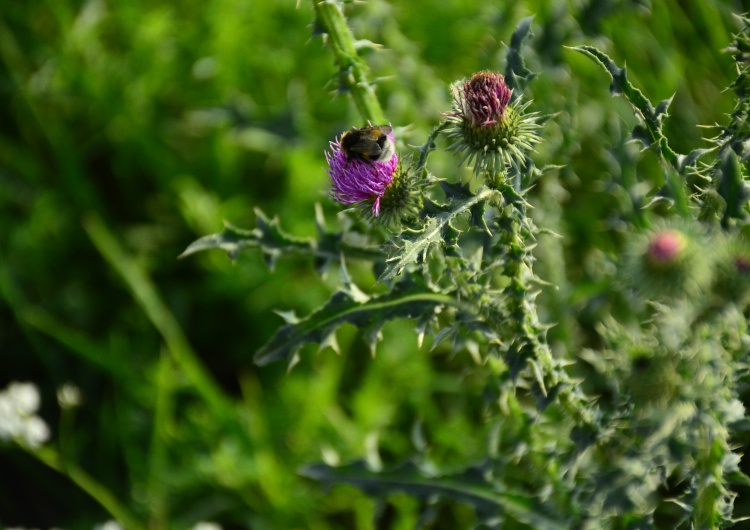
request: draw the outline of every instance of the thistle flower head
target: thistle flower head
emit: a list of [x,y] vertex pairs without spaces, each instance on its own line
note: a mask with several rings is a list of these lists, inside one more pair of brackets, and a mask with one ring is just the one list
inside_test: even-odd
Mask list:
[[[393,179],[398,163],[398,156],[395,152],[388,158],[384,160],[366,160],[347,155],[346,151],[341,147],[341,137],[330,143],[331,152],[326,152],[326,159],[329,166],[328,173],[332,182],[331,196],[339,202],[345,205],[350,205],[366,201],[372,201],[371,211],[376,216],[380,216],[381,201]],[[394,141],[392,130],[387,134],[390,142]]]
[[454,101],[452,111],[444,114],[450,125],[446,132],[450,145],[447,149],[463,156],[460,163],[474,164],[474,173],[505,174],[507,168],[515,163],[520,166],[525,166],[525,155],[540,140],[538,134],[537,113],[523,113],[531,102],[521,103],[520,98],[511,104],[512,90],[508,87],[503,76],[496,72],[482,71],[474,74],[468,81],[462,81],[452,84],[451,89]]
[[705,292],[711,280],[711,259],[704,250],[706,238],[699,226],[682,221],[677,221],[657,227],[645,234],[638,235],[632,239],[626,252],[624,267],[625,281],[636,291],[648,300],[660,300],[698,297]]
[[454,86],[453,94],[456,110],[448,115],[460,115],[462,119],[468,121],[475,127],[486,127],[501,121],[511,98],[512,91],[505,82],[504,78],[501,74],[489,71],[481,71],[473,75],[469,80]]
[[374,217],[373,221],[379,224],[392,227],[413,221],[419,217],[419,212],[423,204],[424,188],[427,181],[414,171],[414,167],[409,158],[401,161],[394,172],[391,183],[386,187],[385,192],[380,201],[380,215]]
[[679,231],[668,229],[656,233],[649,241],[645,258],[652,264],[656,266],[667,266],[680,258],[680,253],[684,250],[685,244],[685,238]]

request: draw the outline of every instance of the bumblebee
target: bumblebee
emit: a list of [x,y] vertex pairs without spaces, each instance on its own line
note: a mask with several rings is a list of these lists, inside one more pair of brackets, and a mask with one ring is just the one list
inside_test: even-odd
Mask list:
[[389,136],[393,129],[391,126],[384,125],[359,128],[353,128],[343,134],[340,141],[340,145],[347,157],[347,165],[353,160],[360,160],[371,163],[376,162],[387,162],[395,153],[395,145]]

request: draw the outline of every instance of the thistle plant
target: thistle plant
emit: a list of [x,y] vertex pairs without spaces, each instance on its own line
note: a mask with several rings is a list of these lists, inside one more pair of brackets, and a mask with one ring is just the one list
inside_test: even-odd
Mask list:
[[[211,530],[221,523],[233,528],[520,529],[726,529],[742,519],[734,505],[747,485],[747,394],[750,293],[750,191],[747,185],[750,131],[750,19],[738,18],[741,29],[729,47],[738,75],[725,94],[735,105],[722,122],[707,127],[710,138],[687,153],[669,132],[673,98],[654,103],[620,63],[592,45],[563,47],[599,34],[602,14],[634,2],[569,2],[572,16],[525,19],[494,34],[509,45],[497,50],[494,38],[482,42],[476,71],[451,63],[455,80],[431,94],[438,77],[408,48],[387,2],[313,1],[313,29],[326,65],[334,58],[332,77],[342,112],[292,175],[313,183],[320,200],[309,213],[311,237],[288,232],[290,221],[255,209],[255,227],[233,227],[194,241],[181,256],[222,248],[234,261],[243,251],[261,254],[269,268],[291,256],[320,275],[317,306],[299,315],[285,298],[278,325],[250,359],[238,350],[230,377],[218,380],[190,344],[193,332],[214,331],[206,322],[186,333],[147,273],[146,260],[131,258],[106,227],[104,216],[85,214],[82,231],[125,285],[144,318],[125,317],[153,327],[141,343],[129,331],[90,338],[46,315],[46,292],[23,305],[23,282],[0,269],[0,292],[28,336],[41,329],[40,353],[48,341],[73,349],[115,384],[88,377],[88,388],[103,386],[98,395],[68,383],[47,394],[29,383],[12,383],[0,392],[0,446],[64,475],[112,516],[101,528]],[[33,195],[15,181],[15,172],[29,169],[38,181],[47,173],[47,143],[57,135],[67,140],[66,120],[41,120],[48,99],[71,109],[87,98],[71,98],[64,81],[79,85],[72,64],[100,64],[128,76],[139,69],[96,60],[94,51],[27,69],[23,62],[25,39],[13,44],[12,25],[0,21],[0,62],[22,74],[0,86],[26,89],[9,114],[33,149],[0,173],[4,199],[18,195],[18,211]],[[264,143],[268,160],[281,160],[315,129],[308,124],[329,115],[302,98],[330,86],[317,78],[311,85],[289,86],[295,119],[283,134],[253,128],[249,100],[200,111],[200,122],[222,119],[217,152]],[[123,418],[116,459],[113,488],[93,476],[100,470],[81,457],[98,437],[76,444],[74,415],[107,392],[118,396],[102,412]],[[82,149],[55,146],[69,180],[88,187],[85,168],[105,166],[79,153],[96,152],[103,137],[125,137],[130,111],[108,117],[104,135],[88,131]],[[204,89],[234,64],[205,56],[186,69]],[[105,10],[95,1],[75,20],[77,35],[62,48],[78,50]],[[607,83],[612,95],[624,99],[633,116],[578,101]],[[36,215],[10,248],[25,250],[49,235]],[[136,40],[148,41],[174,18],[157,9]],[[578,80],[577,61],[602,68],[601,86]],[[220,323],[243,340],[221,342],[227,351],[256,337],[241,324]],[[252,262],[250,271],[266,310],[269,289],[257,273],[264,263]],[[179,198],[186,212],[209,195],[191,188]],[[286,294],[315,281],[312,274],[281,281]],[[169,146],[178,142],[175,108],[166,113]],[[153,81],[123,99],[145,105]],[[79,286],[61,292],[69,310],[77,311]],[[106,23],[100,50],[121,48]],[[42,359],[51,374],[61,367],[56,350]],[[121,468],[128,467],[131,498],[122,495]],[[357,27],[383,38],[384,46],[359,38]],[[96,312],[80,312],[72,322],[99,322]],[[172,36],[156,56],[176,59],[172,46]],[[225,17],[217,17],[220,39],[212,47],[223,49]],[[382,384],[377,400],[360,390]],[[222,157],[198,168],[230,166]],[[171,182],[177,165],[169,162],[164,180]],[[121,170],[134,157],[122,156],[113,166]],[[112,86],[93,84],[92,92],[110,93]],[[137,241],[149,230],[139,228],[127,234]],[[384,379],[373,384],[368,371],[377,369]],[[605,138],[600,144],[580,139],[586,134]],[[45,9],[34,27],[48,28]],[[80,194],[96,199],[96,186]],[[225,387],[236,374],[235,393]],[[261,80],[266,92],[275,76]],[[144,350],[159,343],[158,356]],[[47,85],[60,89],[47,99]],[[216,221],[215,208],[202,216]]]
[[[336,329],[345,322],[357,326],[374,354],[386,320],[413,318],[418,342],[431,335],[433,348],[443,345],[469,363],[478,362],[486,379],[484,417],[492,432],[485,451],[456,472],[416,457],[391,470],[356,462],[339,466],[312,464],[301,473],[325,484],[350,483],[381,499],[398,490],[418,498],[426,522],[437,499],[460,501],[474,506],[477,528],[720,528],[734,523],[732,482],[746,483],[732,439],[734,428],[747,422],[739,396],[739,381],[747,369],[747,325],[744,312],[750,299],[750,251],[743,234],[748,210],[743,189],[744,130],[738,123],[746,108],[744,54],[739,54],[738,106],[730,124],[714,141],[717,147],[680,154],[671,149],[663,128],[671,99],[654,106],[609,57],[592,46],[571,48],[596,61],[612,78],[611,93],[627,97],[639,122],[631,134],[663,161],[664,185],[652,190],[646,213],[634,212],[622,248],[603,277],[610,306],[596,321],[593,345],[554,352],[547,338],[553,323],[542,319],[537,301],[546,283],[535,271],[535,247],[558,235],[537,225],[530,213],[533,199],[528,191],[561,168],[535,166],[535,148],[544,138],[544,125],[551,117],[533,109],[533,101],[522,93],[535,77],[523,60],[524,46],[531,34],[531,19],[525,19],[511,37],[505,72],[484,69],[450,85],[453,107],[444,111],[417,154],[400,151],[385,161],[350,160],[337,139],[327,154],[331,198],[346,206],[358,204],[367,214],[358,245],[347,244],[347,232],[328,234],[318,214],[319,240],[298,240],[261,214],[255,231],[228,230],[196,241],[184,254],[219,247],[232,253],[254,247],[272,258],[290,251],[314,254],[325,268],[338,261],[342,285],[325,305],[304,318],[292,315],[255,357],[259,365],[282,359],[294,365],[304,343],[335,344]],[[315,3],[319,30],[329,37],[346,91],[350,92],[364,122],[380,122],[382,113],[364,63],[356,56],[340,2]],[[439,176],[430,171],[430,154],[442,145],[472,169],[473,177],[464,182],[459,171]],[[370,261],[383,291],[366,296],[347,273],[347,262]],[[747,26],[732,49],[746,49]],[[714,162],[698,164],[702,157],[715,157]],[[384,239],[378,224],[388,227]],[[656,210],[666,204],[668,215]]]

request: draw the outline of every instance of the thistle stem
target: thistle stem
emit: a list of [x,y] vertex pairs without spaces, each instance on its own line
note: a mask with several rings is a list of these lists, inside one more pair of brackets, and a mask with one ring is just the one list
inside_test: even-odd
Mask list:
[[314,3],[317,20],[328,36],[339,71],[339,80],[349,92],[363,120],[376,124],[383,124],[387,121],[375,93],[374,87],[367,81],[367,66],[357,53],[354,37],[346,22],[341,6],[341,2],[337,0],[326,0]]
[[537,294],[530,290],[530,283],[534,278],[532,257],[526,241],[535,235],[533,229],[521,222],[526,216],[526,204],[524,199],[509,183],[499,186],[500,192],[509,206],[502,210],[500,215],[505,218],[500,224],[506,227],[501,245],[507,249],[505,274],[510,280],[510,284],[506,291],[508,298],[508,311],[511,316],[510,321],[502,323],[504,330],[497,330],[501,333],[508,334],[513,350],[510,354],[526,358],[534,366],[534,374],[541,389],[544,394],[556,388],[558,393],[558,403],[578,425],[593,424],[593,418],[585,406],[582,393],[573,384],[568,374],[556,362],[545,338],[545,329],[538,320],[535,298]]

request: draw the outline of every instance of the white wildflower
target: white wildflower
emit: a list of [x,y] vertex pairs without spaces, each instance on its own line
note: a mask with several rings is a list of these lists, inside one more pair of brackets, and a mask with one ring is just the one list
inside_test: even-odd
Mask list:
[[38,389],[34,384],[13,382],[4,390],[0,392],[0,440],[13,440],[20,444],[33,449],[39,447],[50,438],[50,430],[44,421],[35,414],[39,407],[41,400]]

